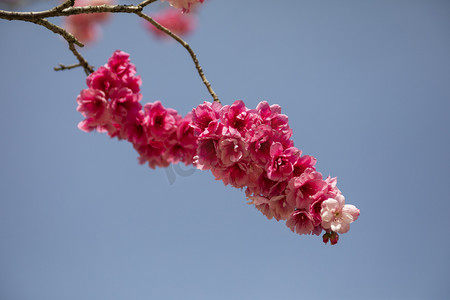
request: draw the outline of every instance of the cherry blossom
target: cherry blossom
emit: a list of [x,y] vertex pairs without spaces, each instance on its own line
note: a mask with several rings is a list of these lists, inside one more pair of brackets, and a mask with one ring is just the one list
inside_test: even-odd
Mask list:
[[350,224],[356,220],[361,212],[353,205],[345,204],[345,199],[343,195],[338,195],[335,199],[330,198],[324,201],[323,200],[321,213],[322,223],[322,227],[325,229],[330,229],[335,232],[342,234],[348,232],[350,228]]
[[168,1],[172,7],[180,9],[182,9],[183,12],[188,13],[193,7],[199,3],[203,3],[205,1],[203,0],[160,0],[163,2]]
[[[110,14],[106,13],[92,13],[90,14],[81,14],[73,15],[66,17],[65,24],[65,28],[83,43],[90,43],[97,39],[100,33],[99,24],[103,23],[109,19]],[[74,6],[82,7],[85,6],[94,6],[106,4],[110,5],[114,4],[114,0],[75,0]]]
[[301,150],[297,149],[291,139],[292,131],[288,123],[288,117],[281,113],[281,106],[260,102],[255,110],[247,108],[243,101],[239,100],[230,105],[223,106],[219,103],[203,102],[183,117],[174,109],[164,107],[160,101],[142,105],[140,91],[141,79],[136,73],[136,67],[130,62],[128,53],[117,50],[106,64],[90,75],[86,81],[88,88],[81,91],[77,98],[78,110],[85,118],[79,125],[81,130],[105,132],[111,137],[129,141],[139,154],[138,161],[142,164],[147,163],[150,168],[166,167],[171,163],[191,164],[202,170],[210,170],[216,179],[236,188],[245,189],[247,200],[269,219],[284,220],[288,228],[301,235],[309,234],[320,235],[324,229],[323,241],[335,244],[339,241],[339,234],[346,233],[350,228],[350,224],[358,218],[360,212],[355,206],[345,204],[345,200],[337,186],[336,178],[324,177],[315,169],[316,159],[308,155],[302,155]]

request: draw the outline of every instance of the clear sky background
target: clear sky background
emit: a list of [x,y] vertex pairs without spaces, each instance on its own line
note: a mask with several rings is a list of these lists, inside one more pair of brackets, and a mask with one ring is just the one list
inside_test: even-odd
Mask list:
[[[224,105],[241,98],[252,109],[262,100],[279,104],[289,117],[295,145],[318,160],[317,168],[325,175],[338,176],[338,185],[348,202],[361,209],[360,218],[334,247],[323,244],[320,237],[295,235],[283,223],[267,219],[252,206],[247,205],[243,191],[224,186],[208,172],[169,168],[169,177],[163,169],[153,170],[137,163],[137,154],[129,143],[109,139],[106,135],[81,132],[76,126],[82,117],[76,110],[76,95],[86,87],[82,69],[55,73],[52,68],[59,63],[71,64],[75,62],[64,41],[47,30],[28,23],[0,20],[0,136],[0,300],[164,299],[447,299],[450,292],[450,201],[449,197],[450,137],[450,2],[433,0],[323,1],[266,1],[206,0],[199,12],[199,27],[187,40],[196,52],[208,78]],[[116,48],[128,52],[142,79],[143,103],[158,100],[184,114],[200,103],[211,100],[186,51],[178,44],[154,39],[133,15],[115,15],[104,28],[102,39],[82,51],[90,64],[102,66]],[[45,9],[52,5],[43,3],[26,9]]]

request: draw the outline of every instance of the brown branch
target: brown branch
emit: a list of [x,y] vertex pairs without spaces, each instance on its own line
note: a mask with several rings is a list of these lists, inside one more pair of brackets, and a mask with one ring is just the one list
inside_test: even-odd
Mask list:
[[59,67],[54,67],[55,72],[56,71],[69,70],[79,67],[83,67],[82,66],[79,62],[78,64],[74,64],[70,65],[59,64]]
[[219,99],[213,90],[202,69],[194,52],[187,42],[186,42],[177,35],[158,23],[149,16],[141,12],[143,8],[158,0],[145,0],[137,5],[106,5],[92,6],[74,7],[74,0],[66,0],[64,3],[49,10],[37,12],[13,12],[0,10],[0,19],[13,20],[19,20],[34,23],[45,27],[55,33],[62,36],[69,43],[69,48],[80,63],[68,66],[60,65],[60,67],[55,67],[55,70],[60,70],[71,69],[82,65],[87,75],[93,72],[93,69],[77,50],[74,45],[85,46],[80,42],[71,34],[62,28],[46,20],[45,18],[67,16],[80,14],[97,13],[130,13],[135,14],[147,21],[168,35],[179,43],[188,51],[201,78],[208,91],[215,101],[220,103]]
[[194,63],[199,75],[201,78],[204,84],[207,88],[210,94],[213,98],[215,102],[220,102],[219,98],[215,93],[205,75],[198,61],[197,57],[195,53],[189,45],[189,44],[182,39],[177,35],[165,27],[156,22],[154,19],[140,11],[134,13],[149,22],[153,25],[160,30],[164,32],[175,40],[183,46],[187,50],[191,57]]
[[94,71],[93,67],[89,65],[85,58],[79,53],[75,46],[76,45],[83,47],[84,45],[80,42],[71,34],[62,28],[52,23],[45,19],[36,19],[38,20],[28,21],[42,26],[43,26],[55,33],[63,37],[67,42],[71,51],[77,59],[79,61],[79,65],[83,67],[86,75],[88,75]]

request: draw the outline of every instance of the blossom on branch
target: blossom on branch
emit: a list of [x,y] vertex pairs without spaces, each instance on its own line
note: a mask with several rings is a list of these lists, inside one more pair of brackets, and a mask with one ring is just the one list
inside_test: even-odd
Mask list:
[[140,77],[136,75],[136,67],[130,63],[128,54],[117,50],[104,66],[87,77],[88,89],[82,90],[77,99],[78,109],[86,119],[79,124],[80,129],[87,131],[95,130],[108,133],[110,137],[129,141],[139,154],[139,162],[148,164],[151,168],[166,167],[171,163],[192,164],[202,170],[210,170],[217,180],[221,180],[224,184],[243,189],[250,204],[252,204],[269,219],[285,220],[288,228],[301,235],[308,234],[320,235],[324,230],[323,242],[337,243],[340,234],[346,233],[350,228],[349,224],[355,221],[359,215],[359,211],[355,206],[346,204],[344,197],[336,185],[336,178],[324,178],[315,168],[316,159],[308,155],[302,155],[301,151],[295,147],[291,139],[292,133],[287,116],[281,113],[281,106],[260,102],[255,110],[247,108],[243,101],[239,100],[230,105],[223,106],[217,102],[200,104],[184,117],[180,115],[173,109],[165,108],[160,101],[141,105]]

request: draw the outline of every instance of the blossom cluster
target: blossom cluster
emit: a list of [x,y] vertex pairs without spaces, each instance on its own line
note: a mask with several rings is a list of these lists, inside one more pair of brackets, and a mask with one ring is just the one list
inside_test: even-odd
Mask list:
[[140,93],[141,78],[136,75],[135,66],[130,63],[128,54],[121,51],[116,51],[106,64],[87,77],[87,83],[88,89],[84,89],[77,98],[78,110],[86,119],[79,123],[79,129],[89,132],[95,129],[100,132],[107,132],[109,136],[129,141],[140,155],[139,159],[140,163],[148,163],[151,168],[160,167],[166,167],[171,163],[183,162],[187,164],[192,164],[196,149],[196,140],[193,129],[190,125],[191,121],[191,113],[182,118],[174,109],[164,108],[160,102],[148,103],[143,106],[139,103],[142,97]]
[[139,154],[139,163],[148,163],[151,168],[167,166],[171,163],[183,162],[187,165],[192,164],[202,170],[210,170],[217,180],[237,188],[244,189],[248,200],[269,219],[286,220],[286,225],[293,231],[299,234],[320,234],[324,231],[323,242],[337,243],[340,234],[345,233],[350,229],[350,224],[358,218],[360,212],[355,206],[346,204],[344,197],[336,185],[336,178],[324,178],[315,168],[316,158],[303,154],[291,140],[292,132],[286,115],[282,114],[280,106],[261,101],[255,109],[248,109],[243,102],[239,100],[230,105],[223,106],[217,102],[200,104],[184,117],[180,116],[175,110],[163,107],[159,101],[142,106],[140,90],[141,79],[136,74],[135,66],[129,62],[129,55],[117,50],[104,66],[87,77],[88,89],[82,90],[77,99],[78,109],[86,119],[79,124],[79,128],[85,131],[107,132],[110,136],[129,141]]

